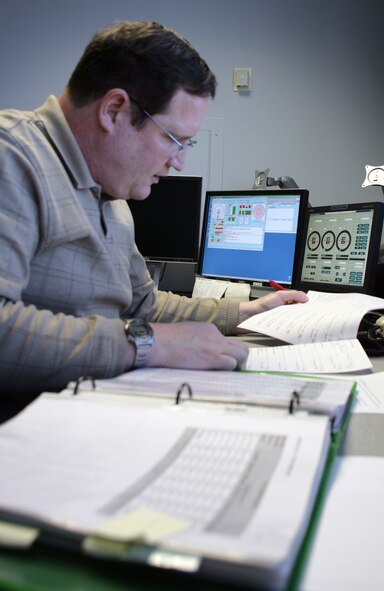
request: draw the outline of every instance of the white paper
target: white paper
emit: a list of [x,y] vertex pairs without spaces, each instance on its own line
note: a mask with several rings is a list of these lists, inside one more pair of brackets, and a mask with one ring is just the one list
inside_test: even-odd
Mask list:
[[244,368],[250,370],[291,372],[316,374],[317,373],[343,373],[361,371],[372,368],[372,364],[359,341],[355,339],[349,340],[277,346],[273,347],[255,347],[250,349]]
[[334,477],[325,502],[305,573],[300,587],[300,591],[382,591],[384,587],[383,553],[384,543],[384,457],[370,457],[348,456],[337,459],[334,468]]
[[200,277],[196,277],[193,290],[192,297],[209,297],[219,299],[223,296],[230,282],[211,279]]
[[304,528],[312,509],[312,503],[323,468],[329,441],[329,421],[325,417],[270,419],[259,421],[248,415],[219,415],[177,407],[142,408],[101,404],[77,397],[67,398],[43,395],[15,418],[0,427],[0,508],[40,517],[50,523],[91,534],[104,522],[143,509],[153,511],[192,523],[190,527],[163,540],[166,547],[184,549],[200,555],[234,557],[235,561],[245,559],[255,565],[267,563],[285,571],[285,559],[292,560],[301,538],[295,534]]
[[225,293],[225,298],[234,300],[243,301],[249,301],[250,294],[251,290],[251,286],[249,283],[233,282],[229,282],[228,286]]
[[281,306],[253,316],[239,325],[240,328],[250,331],[259,332],[292,344],[339,340],[356,339],[359,325],[364,315],[371,310],[384,308],[384,299],[359,293],[338,294],[309,291],[308,295],[309,299],[306,303]]

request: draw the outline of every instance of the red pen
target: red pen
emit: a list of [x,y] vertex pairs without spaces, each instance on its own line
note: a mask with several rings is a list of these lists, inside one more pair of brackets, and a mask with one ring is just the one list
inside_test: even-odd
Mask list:
[[273,280],[269,280],[269,283],[272,288],[278,291],[284,290],[287,288],[285,288],[281,285]]

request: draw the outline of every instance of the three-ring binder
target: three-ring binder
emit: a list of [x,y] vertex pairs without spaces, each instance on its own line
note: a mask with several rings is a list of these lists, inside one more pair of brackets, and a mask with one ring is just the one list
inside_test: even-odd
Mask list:
[[181,397],[184,391],[187,391],[189,398],[192,399],[192,389],[189,383],[185,382],[181,384],[180,385],[177,390],[176,393],[175,403],[176,405],[180,403]]
[[92,386],[92,390],[96,388],[96,384],[94,378],[91,376],[80,376],[76,381],[73,391],[73,395],[75,395],[79,393],[80,387],[83,381],[91,381]]
[[[187,393],[188,397],[190,400],[193,398],[193,394],[191,385],[187,382],[182,382],[178,387],[176,391],[175,400],[175,404],[179,405],[182,399],[183,394]],[[291,394],[288,404],[288,411],[290,415],[294,414],[301,401],[300,398],[300,394],[297,390],[293,390]],[[91,376],[80,376],[77,380],[74,386],[73,391],[73,395],[79,394],[80,390],[81,384],[86,381],[90,381],[92,385],[92,390],[96,389],[96,384],[95,379]]]
[[300,394],[295,390],[294,390],[291,395],[290,401],[289,404],[289,414],[294,414],[295,410],[300,403]]

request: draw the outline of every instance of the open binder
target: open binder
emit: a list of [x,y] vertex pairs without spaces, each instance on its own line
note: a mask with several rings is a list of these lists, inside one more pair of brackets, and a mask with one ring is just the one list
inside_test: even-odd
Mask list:
[[[255,392],[263,379],[266,394],[283,377],[289,394],[288,405],[270,408],[256,404],[225,400],[212,404],[205,399],[193,400],[198,386],[185,379],[188,372],[183,372],[175,378],[183,377],[179,384],[179,404],[168,395],[151,396],[117,388],[114,393],[90,382],[81,383],[74,396],[72,389],[60,395],[43,394],[16,417],[0,427],[0,519],[10,527],[0,538],[2,543],[16,546],[23,534],[30,544],[51,544],[74,549],[93,557],[188,573],[201,579],[220,581],[254,589],[290,589],[299,578],[300,563],[307,548],[312,524],[316,521],[331,464],[345,430],[355,390],[355,382],[292,376],[245,374],[254,377]],[[331,387],[343,392],[343,410],[337,423],[318,405],[314,413],[302,407],[306,386],[312,393],[317,383],[317,399]],[[229,372],[217,372],[216,382],[230,376]]]
[[292,415],[293,409],[313,414],[324,414],[329,417],[333,431],[337,431],[343,420],[348,407],[348,401],[353,383],[352,379],[344,381],[338,379],[298,374],[286,374],[275,372],[238,371],[234,372],[222,371],[174,369],[162,368],[144,368],[128,372],[110,380],[106,379],[95,381],[91,378],[82,378],[70,386],[68,392],[76,394],[106,396],[110,394],[137,395],[151,399],[173,400],[177,403],[182,401],[194,404],[206,403],[208,411],[211,405],[229,404],[229,408],[253,408],[256,413],[259,409],[264,417],[266,410],[270,414],[285,416],[287,409]]

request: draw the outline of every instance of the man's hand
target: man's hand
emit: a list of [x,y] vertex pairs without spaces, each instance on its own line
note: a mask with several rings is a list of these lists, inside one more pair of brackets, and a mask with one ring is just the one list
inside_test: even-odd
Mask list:
[[151,324],[155,334],[155,340],[146,365],[176,368],[195,369],[209,369],[234,370],[244,362],[248,355],[248,346],[237,338],[233,339],[223,336],[214,324],[198,322],[184,322],[180,323],[159,323]]
[[305,303],[308,299],[307,295],[304,292],[295,290],[282,290],[280,291],[273,292],[267,295],[248,302],[241,302],[239,306],[239,323],[243,322],[253,315],[270,310],[281,305],[299,303]]

